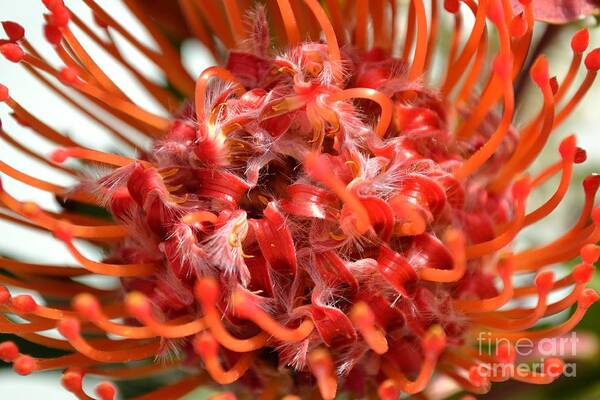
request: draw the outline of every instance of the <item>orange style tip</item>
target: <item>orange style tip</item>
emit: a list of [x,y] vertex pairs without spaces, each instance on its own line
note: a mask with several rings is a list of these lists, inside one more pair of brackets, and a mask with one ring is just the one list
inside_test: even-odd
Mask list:
[[591,195],[595,194],[600,186],[600,174],[591,174],[584,178],[583,183],[584,191],[585,191],[587,195]]
[[516,38],[520,38],[526,34],[528,26],[527,23],[522,13],[513,18],[510,25],[510,33],[511,37]]
[[62,6],[64,7],[63,0],[42,0],[42,2],[47,9],[52,12]]
[[583,53],[587,49],[589,45],[589,31],[585,28],[584,28],[577,31],[573,36],[571,40],[571,47],[574,53],[579,54]]
[[593,244],[586,244],[581,248],[580,253],[583,262],[589,264],[593,264],[597,261],[600,256],[600,246]]
[[11,296],[9,290],[4,286],[0,286],[0,304],[5,304],[10,300]]
[[580,304],[584,309],[588,309],[590,307],[596,302],[597,302],[600,297],[594,289],[588,288],[583,291],[578,300]]
[[128,311],[131,315],[138,317],[145,317],[151,315],[151,306],[149,301],[147,297],[143,294],[139,292],[131,292],[126,296],[125,300],[125,304]]
[[574,281],[579,284],[584,284],[590,281],[594,272],[595,268],[592,263],[588,263],[584,261],[584,262],[575,266],[572,273]]
[[195,288],[195,295],[202,303],[207,304],[216,304],[219,294],[219,285],[215,279],[211,277],[203,277],[196,283]]
[[62,320],[57,324],[57,328],[60,334],[68,340],[72,340],[76,339],[80,337],[80,325],[79,321],[73,318],[67,318]]
[[207,333],[196,335],[193,341],[193,347],[195,352],[199,355],[206,357],[216,357],[218,350],[218,343],[211,334]]
[[553,378],[559,377],[564,371],[565,364],[563,360],[559,358],[553,358],[555,357],[544,360],[543,370],[545,374]]
[[476,387],[482,387],[486,385],[488,381],[488,378],[484,375],[482,373],[479,366],[474,366],[469,367],[468,376],[468,380]]
[[396,400],[400,398],[401,391],[397,384],[391,379],[387,379],[379,385],[378,390],[378,395],[381,400]]
[[77,392],[81,390],[83,377],[80,371],[68,370],[63,373],[61,380],[62,385],[66,389],[71,392]]
[[66,149],[60,148],[62,149],[57,149],[53,151],[50,155],[50,159],[54,162],[60,164],[64,163],[70,156],[70,154],[67,149]]
[[9,100],[10,96],[8,88],[4,85],[0,84],[0,102],[5,102]]
[[588,54],[585,59],[585,65],[587,69],[591,72],[597,72],[600,68],[600,48],[596,48],[589,53]]
[[58,77],[60,81],[64,84],[68,86],[71,86],[77,83],[78,79],[78,73],[76,69],[72,67],[63,67],[59,72]]
[[429,328],[423,340],[423,345],[424,351],[426,355],[432,355],[436,357],[442,352],[446,345],[446,337],[445,333],[443,329],[440,325],[434,325]]
[[512,193],[514,198],[522,201],[527,198],[531,190],[531,180],[528,176],[524,178],[520,179],[513,184],[512,189]]
[[548,60],[544,55],[540,55],[535,61],[530,69],[530,77],[538,86],[542,88],[549,84],[550,77],[549,76]]
[[465,238],[463,233],[459,230],[454,228],[450,228],[445,231],[444,236],[444,242],[453,247],[455,246],[458,247],[464,246],[465,242]]
[[9,61],[14,63],[18,63],[22,61],[25,55],[24,51],[22,50],[20,46],[15,43],[7,43],[0,46],[0,53]]
[[462,397],[458,400],[477,400],[474,396],[470,395],[466,395]]
[[455,14],[456,13],[460,10],[460,5],[459,0],[444,0],[444,7],[447,12]]
[[51,14],[48,18],[48,23],[59,28],[63,28],[67,26],[70,19],[70,14],[68,10],[64,5],[61,5],[56,7],[52,10]]
[[117,391],[115,385],[110,382],[105,381],[98,384],[95,388],[95,392],[100,400],[114,400],[116,396]]
[[9,39],[11,41],[15,42],[20,40],[25,36],[25,31],[23,27],[19,24],[13,21],[3,21],[2,24],[3,28]]
[[577,140],[575,135],[569,135],[560,142],[559,148],[559,152],[564,160],[569,160],[573,159],[574,160],[577,149]]
[[10,341],[7,341],[0,343],[0,360],[7,362],[13,362],[19,355],[19,351],[18,347],[14,342]]
[[94,319],[98,316],[100,308],[98,300],[92,295],[87,293],[83,293],[76,295],[72,302],[72,306],[78,313],[91,319]]
[[538,291],[538,292],[545,293],[549,292],[552,288],[554,280],[554,273],[550,271],[544,271],[537,274],[534,280],[534,283]]
[[558,80],[556,76],[552,76],[554,77],[551,77],[549,82],[553,96],[554,94],[555,96],[559,89],[559,85]]
[[330,355],[328,351],[322,348],[317,348],[309,353],[308,358],[309,364],[310,362],[311,369],[316,370],[325,370],[329,371],[333,368],[333,364]]
[[516,355],[515,350],[510,343],[501,342],[497,347],[495,351],[496,358],[502,363],[507,364],[511,364],[514,362]]
[[16,296],[11,299],[11,304],[14,309],[18,312],[22,314],[26,314],[35,312],[38,306],[32,296],[28,294],[22,294]]
[[21,375],[28,375],[37,369],[37,361],[33,357],[26,355],[20,355],[15,359],[13,363],[13,367],[14,371]]

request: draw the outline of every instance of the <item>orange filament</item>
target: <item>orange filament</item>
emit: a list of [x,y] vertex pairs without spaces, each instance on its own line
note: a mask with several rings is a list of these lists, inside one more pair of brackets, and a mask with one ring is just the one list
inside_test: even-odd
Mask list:
[[342,180],[330,171],[327,164],[322,157],[316,154],[310,153],[305,158],[305,168],[316,180],[321,182],[336,194],[353,212],[356,218],[355,226],[358,232],[362,234],[368,230],[371,226],[370,218],[367,211],[356,195],[350,191]]
[[580,295],[577,302],[577,307],[574,313],[564,322],[559,325],[534,331],[495,332],[490,332],[490,339],[503,338],[512,342],[515,342],[523,338],[527,338],[534,341],[549,337],[557,337],[565,334],[574,329],[574,328],[581,320],[590,306],[598,300],[598,294],[592,289],[585,289]]
[[239,339],[234,337],[228,332],[224,326],[219,313],[216,307],[216,303],[218,294],[218,283],[211,278],[203,278],[197,284],[195,290],[196,297],[201,303],[204,314],[204,323],[211,332],[213,337],[224,347],[232,351],[243,353],[249,352],[260,349],[265,345],[269,337],[266,333],[262,332],[250,338],[244,339]]
[[308,319],[303,320],[297,328],[289,328],[280,324],[269,315],[244,294],[240,290],[236,290],[233,295],[232,302],[236,313],[240,316],[253,322],[262,329],[280,341],[289,342],[299,342],[307,338],[313,332],[315,327],[312,321]]
[[402,59],[408,61],[413,44],[415,32],[415,10],[413,1],[411,0],[408,5],[408,11],[406,23],[406,29],[403,47],[402,54]]
[[77,80],[71,83],[77,90],[102,102],[112,109],[117,110],[129,116],[142,123],[155,132],[157,137],[167,132],[170,121],[166,118],[160,116],[147,111],[128,101],[116,97],[112,94],[107,92],[92,84],[79,80]]
[[352,88],[334,93],[328,97],[327,101],[331,103],[338,101],[347,100],[353,98],[358,98],[367,99],[378,103],[381,108],[381,114],[379,122],[374,132],[383,139],[391,123],[393,112],[393,103],[390,98],[381,92],[370,88]]
[[433,325],[426,334],[422,342],[424,356],[420,370],[415,380],[411,381],[388,361],[383,361],[381,365],[381,369],[385,375],[392,379],[402,392],[409,394],[414,394],[422,391],[429,382],[437,363],[438,356],[445,346],[445,336],[442,328],[437,325]]
[[53,184],[49,182],[38,179],[24,173],[8,165],[2,161],[0,161],[0,172],[1,172],[23,183],[35,188],[58,195],[64,195],[67,191],[67,189],[61,186]]
[[466,248],[466,257],[469,259],[477,258],[501,249],[510,243],[522,228],[526,219],[526,200],[529,193],[529,186],[528,179],[524,179],[516,183],[513,191],[515,194],[516,207],[512,221],[507,226],[504,231],[491,240],[484,242],[471,245]]
[[238,94],[240,95],[244,93],[243,87],[231,73],[227,69],[219,67],[209,67],[203,71],[196,81],[195,94],[195,106],[197,122],[201,124],[206,120],[205,110],[207,105],[206,102],[206,95],[208,84],[212,78],[218,78],[224,81],[229,82],[234,85]]
[[551,383],[559,377],[564,372],[564,362],[558,358],[549,358],[544,360],[544,367],[545,371],[543,372],[522,371],[520,368],[516,368],[515,372],[512,377],[514,380],[524,382],[530,384],[547,384]]
[[162,69],[176,88],[188,97],[191,97],[193,91],[192,83],[179,61],[179,58],[167,39],[164,37],[147,16],[138,9],[133,2],[126,0],[125,3],[130,10],[145,27],[152,36],[164,54],[160,54],[154,51],[149,49],[138,41],[130,31],[121,25],[106,12],[93,0],[84,0],[85,4],[106,24],[117,31],[121,35],[132,45]]
[[432,268],[424,268],[418,271],[419,279],[435,282],[456,282],[462,278],[466,270],[465,247],[465,240],[463,235],[458,231],[452,230],[446,233],[445,241],[449,251],[453,259],[453,269],[447,270]]
[[343,18],[340,9],[339,5],[338,0],[325,0],[330,16],[330,19],[334,29],[338,41],[341,45],[346,42],[346,31],[344,27]]
[[479,79],[486,60],[488,45],[487,32],[485,28],[483,34],[482,34],[480,43],[477,50],[473,64],[456,98],[455,104],[459,105],[468,102]]
[[63,36],[77,58],[86,69],[105,90],[121,98],[127,99],[118,87],[103,71],[93,60],[85,50],[84,48],[75,37],[68,27],[63,30]]
[[70,238],[59,234],[59,238],[63,241],[67,248],[76,260],[86,269],[94,273],[104,275],[120,277],[137,276],[149,276],[154,274],[157,270],[156,264],[148,263],[126,264],[114,264],[98,262],[88,259],[79,252],[72,242]]
[[186,22],[197,39],[209,49],[213,57],[217,60],[222,61],[217,51],[214,40],[198,14],[193,4],[192,0],[179,0],[179,5]]
[[160,347],[160,342],[146,342],[142,341],[137,343],[133,347],[133,343],[129,343],[126,349],[120,350],[102,350],[92,347],[81,335],[79,322],[75,319],[62,319],[57,326],[59,331],[77,351],[90,359],[104,363],[128,362],[152,357],[156,355]]
[[4,334],[26,333],[33,332],[48,330],[53,328],[55,324],[53,321],[45,320],[25,323],[4,322],[0,321],[0,331]]
[[3,268],[15,273],[27,275],[39,275],[53,277],[74,277],[88,274],[89,272],[85,269],[69,266],[39,264],[27,263],[16,260],[0,257],[0,264]]
[[423,0],[412,0],[412,4],[414,8],[416,19],[417,36],[416,41],[416,46],[411,67],[408,74],[408,80],[415,80],[422,75],[426,64],[428,51],[427,22],[427,17]]
[[147,161],[141,161],[122,156],[117,155],[80,147],[69,147],[56,150],[52,153],[51,159],[57,163],[61,163],[72,157],[85,160],[94,161],[118,167],[126,166],[132,163],[139,162],[143,164],[147,164]]
[[5,130],[0,128],[0,137],[12,146],[16,148],[20,151],[52,168],[66,173],[76,178],[77,174],[73,169],[55,164],[46,159],[46,158],[39,155],[20,143],[13,139],[13,137],[6,133]]
[[[501,170],[490,186],[490,190],[498,192],[504,188],[508,183],[512,176],[528,167],[545,145],[550,134],[553,128],[555,102],[548,75],[548,68],[546,59],[543,57],[539,57],[531,70],[532,77],[541,89],[543,94],[544,101],[543,108],[540,115],[530,124],[525,128],[516,150],[511,157],[508,162]],[[532,134],[537,131],[537,126],[543,119],[543,123],[540,131],[536,135]]]
[[[341,54],[335,31],[328,17],[321,6],[318,0],[304,0],[304,1],[314,15],[320,26],[326,38],[330,59],[333,64],[338,65],[341,63]],[[342,76],[336,76],[336,81],[340,80]]]
[[246,35],[245,29],[237,3],[237,0],[224,0],[225,9],[231,30],[236,44],[239,45],[243,40]]
[[58,145],[67,146],[77,145],[72,140],[62,135],[31,114],[11,97],[4,103],[9,106],[20,119],[27,122],[27,125],[31,127],[38,134]]
[[0,190],[0,200],[3,204],[14,212],[24,217],[36,225],[44,228],[49,231],[54,231],[59,227],[67,228],[73,237],[95,239],[118,238],[125,236],[128,232],[126,227],[119,225],[108,225],[102,226],[98,225],[90,226],[72,224],[66,221],[57,220],[48,213],[44,212],[38,205],[32,202],[19,202],[3,190]]
[[527,329],[533,326],[538,320],[544,316],[547,308],[548,295],[553,287],[553,274],[550,272],[542,272],[535,278],[538,295],[538,300],[536,306],[533,310],[528,310],[527,314],[519,318],[513,319],[506,319],[507,314],[501,311],[487,315],[476,316],[472,319],[476,324],[502,331],[506,330],[510,331]]
[[572,112],[586,94],[591,87],[597,75],[597,71],[589,69],[584,80],[576,92],[571,99],[558,114],[554,122],[553,128],[555,128],[563,122]]
[[165,338],[179,338],[194,335],[206,329],[203,319],[195,319],[186,323],[174,325],[159,322],[152,314],[152,308],[148,299],[142,293],[136,292],[132,292],[127,295],[125,303],[131,315],[150,328],[156,334]]
[[335,398],[337,390],[337,381],[333,361],[328,351],[323,348],[319,348],[310,352],[308,356],[308,364],[311,372],[317,381],[317,385],[320,393],[323,400],[332,400]]
[[362,52],[366,51],[367,45],[368,26],[369,6],[369,0],[356,0],[356,21],[355,28],[354,43],[357,49]]
[[385,22],[386,16],[385,3],[382,1],[377,1],[375,2],[370,2],[369,7],[371,11],[373,30],[373,36],[374,40],[373,47],[385,49],[390,50],[390,41]]
[[150,328],[146,327],[130,326],[118,324],[110,321],[100,306],[96,298],[90,294],[86,293],[82,293],[77,295],[73,300],[72,304],[74,309],[77,310],[81,317],[87,319],[95,325],[105,331],[117,335],[133,339],[147,339],[156,337],[156,335]]
[[[503,142],[506,135],[510,127],[514,110],[514,94],[512,85],[512,81],[505,76],[502,80],[502,91],[504,95],[504,107],[502,120],[494,133],[490,137],[486,143],[480,148],[468,159],[461,165],[455,173],[456,179],[464,179],[484,164],[495,152]],[[502,63],[506,62],[510,66],[510,62],[503,57],[496,60]],[[475,114],[480,115],[479,111],[484,112],[480,105],[476,109]],[[468,121],[475,120],[474,115]],[[504,68],[505,66],[499,67]]]
[[210,333],[206,332],[197,336],[194,340],[194,348],[196,353],[200,355],[208,372],[217,383],[224,385],[232,383],[238,380],[251,366],[256,356],[256,353],[244,353],[237,362],[232,366],[230,370],[225,371],[221,365],[218,355],[218,344]]
[[575,144],[575,136],[570,136],[563,141],[563,144],[568,145],[569,141],[572,145],[570,149],[565,150],[569,154],[563,154],[562,169],[562,174],[560,182],[555,192],[550,199],[534,211],[528,214],[525,218],[524,225],[527,226],[532,224],[540,220],[548,215],[559,205],[566,193],[569,187],[573,170],[573,165],[576,151]]
[[594,224],[580,230],[573,229],[562,237],[544,246],[537,248],[524,251],[515,256],[515,265],[517,270],[521,271],[530,270],[534,270],[547,265],[563,261],[577,256],[584,245],[588,244],[592,244],[600,241],[600,208],[596,207],[591,214]]
[[286,33],[288,45],[291,47],[297,46],[301,41],[300,37],[300,33],[294,13],[289,1],[290,0],[277,0],[278,5],[283,21]]
[[468,39],[464,46],[462,51],[458,58],[448,69],[448,73],[441,89],[441,91],[445,96],[449,93],[460,78],[461,74],[465,71],[467,66],[471,60],[473,55],[478,48],[478,45],[485,28],[488,3],[488,0],[480,0],[478,3],[477,10],[475,16],[475,21]]
[[175,398],[181,398],[203,384],[207,382],[208,379],[202,375],[193,375],[171,384],[166,385],[157,390],[147,394],[133,398],[132,400],[162,400],[172,396]]
[[88,374],[103,376],[118,379],[131,379],[150,376],[166,372],[177,366],[176,360],[158,363],[152,362],[140,365],[117,368],[87,368],[86,370]]
[[437,0],[431,0],[430,4],[431,14],[430,31],[429,29],[428,45],[426,58],[424,70],[429,70],[432,63],[435,48],[435,44],[437,41],[437,37],[439,28],[438,23],[438,4]]
[[375,317],[373,312],[367,304],[363,302],[359,302],[353,306],[350,313],[350,317],[368,345],[376,354],[385,354],[388,350],[388,345],[384,331],[375,326]]
[[513,297],[513,288],[511,278],[514,263],[512,254],[503,259],[498,262],[497,267],[498,272],[503,284],[503,288],[500,294],[494,297],[478,300],[453,300],[453,307],[457,310],[464,313],[474,314],[492,311],[496,310],[508,302]]

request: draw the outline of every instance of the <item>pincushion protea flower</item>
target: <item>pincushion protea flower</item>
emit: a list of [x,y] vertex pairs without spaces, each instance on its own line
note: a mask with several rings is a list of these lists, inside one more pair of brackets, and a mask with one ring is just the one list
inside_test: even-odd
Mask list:
[[[102,38],[58,0],[43,0],[47,8],[45,36],[65,65],[51,66],[25,38],[22,26],[10,21],[3,24],[7,36],[0,49],[6,59],[21,65],[79,110],[100,123],[124,146],[139,148],[126,129],[116,129],[61,86],[68,86],[127,126],[150,137],[154,144],[132,158],[85,148],[35,117],[0,86],[0,98],[12,111],[12,117],[59,147],[46,162],[54,168],[81,178],[78,186],[66,188],[20,172],[17,166],[0,163],[0,171],[35,188],[55,194],[65,209],[55,214],[34,203],[18,201],[5,189],[0,194],[5,220],[52,233],[76,259],[81,267],[31,264],[3,257],[1,281],[10,286],[36,290],[48,303],[41,304],[28,295],[12,295],[6,287],[0,287],[1,330],[67,353],[52,359],[23,354],[13,342],[0,343],[0,356],[22,374],[52,369],[64,369],[62,384],[79,398],[92,398],[81,388],[84,374],[108,377],[95,391],[99,399],[114,399],[116,391],[110,380],[143,377],[179,367],[190,376],[139,399],[177,398],[204,383],[230,385],[227,390],[273,398],[287,394],[333,398],[339,391],[391,399],[424,391],[433,374],[446,375],[470,392],[485,393],[493,381],[551,382],[563,372],[561,358],[546,359],[542,371],[525,373],[518,369],[496,376],[481,374],[478,365],[493,362],[508,366],[516,362],[513,344],[523,337],[534,341],[570,333],[599,295],[586,287],[600,252],[600,208],[593,208],[600,177],[592,174],[583,181],[585,201],[579,218],[568,232],[544,246],[514,252],[510,245],[522,229],[549,216],[567,192],[575,164],[586,160],[573,135],[562,140],[556,162],[532,177],[525,173],[557,126],[566,119],[592,85],[600,65],[600,49],[588,51],[588,31],[581,30],[572,37],[573,64],[562,80],[550,76],[548,61],[540,55],[527,72],[543,96],[543,106],[530,121],[514,121],[515,103],[513,80],[522,72],[532,39],[534,22],[531,2],[522,0],[524,13],[513,15],[509,0],[448,0],[427,11],[423,0],[411,1],[404,22],[396,1],[276,0],[255,4],[250,1],[180,1],[181,10],[197,38],[220,59],[222,46],[229,49],[223,67],[210,67],[194,80],[185,72],[176,49],[135,0],[124,1],[157,42],[158,50],[148,49],[94,0],[85,0],[106,36]],[[122,64],[172,116],[167,119],[142,109],[99,67],[70,28],[76,26]],[[434,85],[427,77],[436,45],[439,12],[453,13],[455,24],[442,82]],[[149,80],[123,56],[112,40],[115,31],[162,69],[171,90]],[[547,201],[533,210],[526,210],[528,194],[556,174],[561,181]],[[112,168],[99,179],[88,178],[61,163],[71,158]],[[119,277],[119,289],[103,290],[87,286],[75,279],[86,274]],[[80,239],[108,248],[109,255],[100,262],[88,258],[79,251]],[[472,347],[481,332],[504,341],[489,354],[480,354]],[[543,267],[581,257],[569,275],[557,280]],[[539,319],[573,307],[574,311],[563,323],[536,329]],[[85,204],[108,209],[113,221],[75,212]],[[475,15],[466,42],[461,45],[462,11]],[[529,295],[538,299],[532,307],[502,307]],[[535,273],[532,283],[513,288],[513,276]],[[571,287],[570,293],[554,303],[548,299],[553,291]],[[569,97],[582,62],[588,74]],[[56,327],[64,341],[38,333]],[[495,55],[487,43],[498,36],[499,48]],[[40,159],[26,147],[18,150]]]

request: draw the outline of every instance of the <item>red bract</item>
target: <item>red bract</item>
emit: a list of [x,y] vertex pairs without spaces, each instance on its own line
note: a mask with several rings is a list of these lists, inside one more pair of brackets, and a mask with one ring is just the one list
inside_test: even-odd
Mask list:
[[[525,2],[523,14],[507,15],[502,1],[444,2],[456,23],[442,81],[435,84],[427,75],[437,43],[438,12],[428,15],[423,0],[412,1],[405,24],[398,24],[399,10],[382,2],[355,1],[353,9],[345,9],[335,0],[327,1],[327,13],[317,0],[292,3],[282,0],[244,10],[234,1],[181,1],[181,12],[195,34],[225,65],[208,68],[194,80],[185,71],[176,50],[136,2],[125,2],[152,35],[159,49],[148,49],[95,2],[86,0],[100,28],[118,34],[163,70],[169,90],[145,78],[108,39],[98,36],[59,0],[47,0],[45,36],[65,65],[53,67],[24,39],[19,24],[3,23],[10,40],[2,41],[2,55],[27,69],[72,105],[103,126],[129,157],[86,148],[33,115],[0,86],[0,98],[12,111],[12,117],[58,147],[47,160],[2,133],[3,138],[54,169],[82,180],[76,187],[64,188],[0,162],[0,171],[24,183],[55,195],[65,209],[57,214],[0,190],[5,220],[53,233],[80,267],[34,264],[3,257],[0,282],[36,291],[48,301],[44,306],[28,295],[13,295],[0,285],[1,331],[69,353],[55,359],[23,354],[13,342],[0,343],[0,359],[11,362],[20,375],[50,369],[65,369],[62,384],[80,398],[91,398],[81,387],[85,374],[134,379],[179,366],[190,376],[141,398],[176,398],[205,382],[229,386],[233,392],[310,395],[314,388],[327,400],[341,391],[388,400],[426,390],[434,374],[445,375],[472,393],[486,393],[492,381],[515,380],[549,384],[563,372],[564,361],[551,357],[536,374],[516,369],[515,342],[524,338],[537,341],[570,333],[599,295],[586,287],[600,253],[600,208],[593,208],[600,177],[591,174],[583,183],[585,199],[581,214],[570,229],[546,245],[518,251],[510,246],[524,228],[550,216],[567,193],[575,166],[587,160],[572,134],[561,141],[554,163],[532,177],[525,174],[557,127],[568,117],[594,83],[600,62],[598,49],[590,51],[587,31],[577,31],[572,40],[573,61],[565,77],[555,78],[545,57],[541,55],[527,72],[544,101],[532,120],[515,120],[514,80],[522,71],[532,39],[536,2]],[[139,107],[94,61],[78,38],[83,31],[130,71],[158,104],[174,112],[167,119]],[[528,196],[550,178],[560,175],[560,181],[548,199],[533,211],[527,208]],[[61,165],[72,158],[110,168],[100,179],[84,178],[70,165]],[[96,289],[76,279],[87,274],[119,277],[118,288]],[[127,130],[116,129],[104,116],[108,115],[152,139],[151,147],[134,154],[139,145]],[[79,251],[81,239],[104,247],[110,254],[101,261],[92,260]],[[582,256],[569,275],[557,280],[545,267]],[[490,355],[473,352],[474,337],[502,341]],[[575,308],[568,320],[540,329],[535,327],[541,318]],[[91,205],[107,209],[113,221],[77,212]],[[117,389],[105,381],[96,388],[98,399],[114,399]],[[490,362],[504,366],[500,377],[483,374],[480,367]],[[473,27],[462,27],[461,8],[475,15]],[[38,333],[56,327],[65,340],[51,339]],[[536,305],[513,307],[524,296],[536,296]],[[553,303],[549,295],[570,286],[571,292]],[[500,51],[493,55],[487,44],[497,36]],[[535,276],[516,288],[514,276]],[[575,84],[582,63],[587,70],[584,80]],[[69,90],[45,78],[51,74]],[[252,15],[252,24],[244,24],[243,15]],[[468,32],[467,42],[460,43],[461,32]],[[222,43],[232,51],[219,54]],[[89,100],[80,103],[72,91]],[[231,391],[219,398],[236,398]]]

